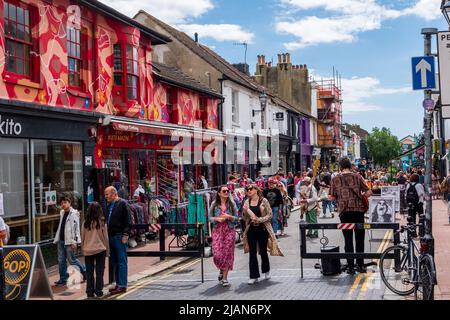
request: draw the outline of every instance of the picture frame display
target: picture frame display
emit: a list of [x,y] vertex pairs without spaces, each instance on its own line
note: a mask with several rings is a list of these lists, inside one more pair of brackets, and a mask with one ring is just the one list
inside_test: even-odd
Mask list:
[[395,200],[396,200],[394,196],[373,196],[369,198],[369,223],[395,223]]
[[394,196],[395,200],[395,210],[396,212],[400,212],[400,205],[401,201],[400,196],[401,195],[400,186],[382,186],[381,189],[381,196]]

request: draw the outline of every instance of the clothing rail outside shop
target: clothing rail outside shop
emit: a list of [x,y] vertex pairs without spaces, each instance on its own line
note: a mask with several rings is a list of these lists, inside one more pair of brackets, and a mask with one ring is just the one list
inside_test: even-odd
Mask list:
[[[303,263],[303,259],[356,259],[360,258],[365,259],[378,259],[382,257],[383,252],[375,253],[336,253],[332,252],[310,253],[307,252],[306,243],[306,230],[344,230],[342,229],[351,230],[357,230],[361,229],[368,230],[393,230],[393,237],[394,245],[400,244],[400,234],[396,232],[400,227],[398,223],[318,223],[314,224],[308,223],[299,223],[300,239],[300,252],[301,274],[301,278],[303,279],[304,272]],[[399,253],[391,255],[387,255],[388,258],[394,259],[395,263],[395,269],[399,269],[400,259]]]

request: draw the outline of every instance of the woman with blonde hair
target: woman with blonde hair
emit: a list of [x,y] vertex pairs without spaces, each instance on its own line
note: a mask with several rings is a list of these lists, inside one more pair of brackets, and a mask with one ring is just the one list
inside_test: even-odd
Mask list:
[[272,216],[272,210],[268,200],[264,198],[261,190],[256,184],[252,184],[246,187],[247,199],[243,206],[243,217],[246,223],[246,227],[243,236],[244,253],[249,253],[249,259],[250,279],[248,282],[249,285],[255,284],[260,276],[257,256],[258,250],[261,257],[262,263],[261,270],[264,274],[266,280],[270,279],[270,264],[268,256],[268,249],[272,256],[283,256],[271,224]]

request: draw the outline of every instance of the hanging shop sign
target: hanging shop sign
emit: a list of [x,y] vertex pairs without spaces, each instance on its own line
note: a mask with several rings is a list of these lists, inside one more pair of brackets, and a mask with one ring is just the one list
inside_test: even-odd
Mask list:
[[4,295],[6,300],[28,300],[32,298],[48,298],[53,299],[53,294],[50,285],[47,272],[39,245],[25,245],[21,246],[5,246],[3,249],[3,260],[5,279],[5,293]]

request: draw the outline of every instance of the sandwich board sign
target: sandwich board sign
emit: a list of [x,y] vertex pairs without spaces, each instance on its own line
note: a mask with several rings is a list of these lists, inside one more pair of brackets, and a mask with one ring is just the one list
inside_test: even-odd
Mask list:
[[41,299],[53,299],[53,293],[49,281],[47,272],[39,245],[22,245],[20,246],[7,246],[3,247],[3,259],[5,286],[4,296],[5,300],[27,300],[36,298]]

